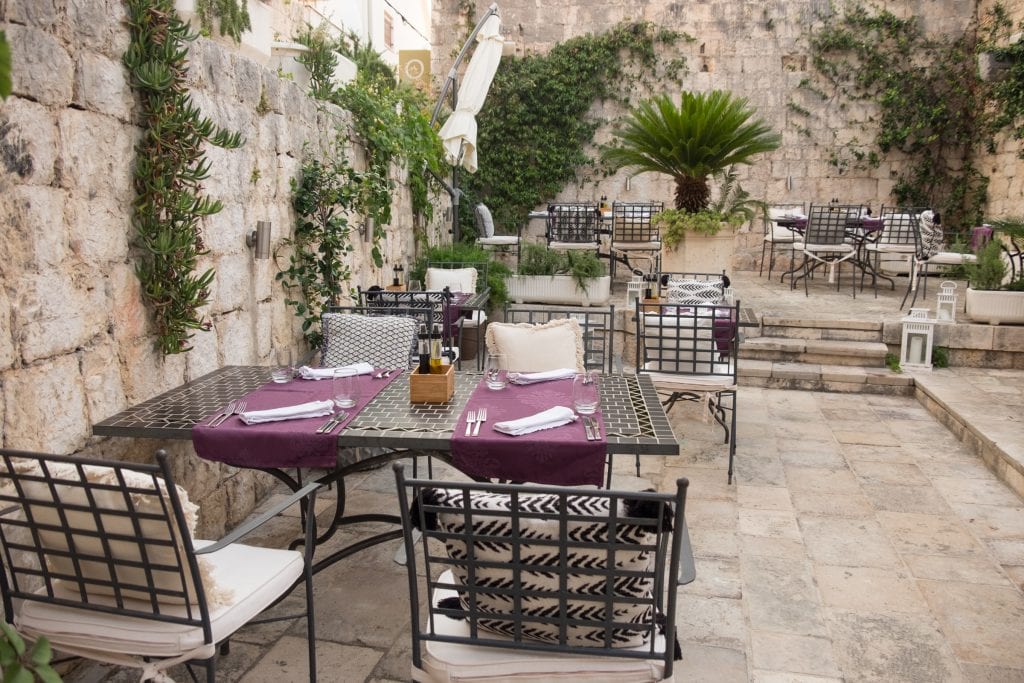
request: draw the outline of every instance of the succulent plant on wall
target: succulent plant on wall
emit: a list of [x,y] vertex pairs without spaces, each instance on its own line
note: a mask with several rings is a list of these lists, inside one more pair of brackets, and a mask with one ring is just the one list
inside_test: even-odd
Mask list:
[[202,194],[201,183],[209,175],[210,165],[202,149],[205,142],[229,149],[242,145],[241,135],[217,127],[192,104],[185,82],[187,71],[187,42],[196,38],[174,12],[173,0],[126,0],[131,40],[123,60],[130,73],[130,83],[139,96],[144,132],[136,146],[134,178],[133,224],[137,234],[136,245],[142,252],[135,270],[142,285],[142,294],[154,312],[160,348],[166,355],[190,350],[189,340],[196,329],[209,329],[210,323],[200,315],[199,308],[207,304],[214,273],[212,269],[196,274],[197,258],[206,252],[198,221],[221,210],[223,204]]

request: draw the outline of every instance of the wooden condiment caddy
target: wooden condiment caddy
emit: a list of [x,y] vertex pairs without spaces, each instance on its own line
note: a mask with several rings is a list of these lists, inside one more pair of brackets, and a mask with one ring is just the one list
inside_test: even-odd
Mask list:
[[409,382],[411,403],[425,403],[432,404],[449,402],[453,398],[455,389],[454,372],[454,365],[443,365],[444,373],[436,373],[421,374],[417,367],[410,375]]

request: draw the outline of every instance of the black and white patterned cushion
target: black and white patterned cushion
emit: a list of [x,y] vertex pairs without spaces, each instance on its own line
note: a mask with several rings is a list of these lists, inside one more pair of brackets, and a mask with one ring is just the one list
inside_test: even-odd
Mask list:
[[[471,533],[488,537],[475,540],[472,546],[474,564],[475,608],[478,613],[493,614],[495,618],[479,617],[477,626],[502,635],[513,636],[517,623],[500,616],[519,614],[526,618],[558,615],[559,575],[561,522],[527,516],[518,517],[519,536],[526,541],[520,545],[518,588],[509,567],[499,565],[513,561],[513,543],[501,541],[514,535],[512,521],[508,515],[487,516],[486,511],[511,513],[511,497],[505,494],[476,491],[470,493],[473,521]],[[615,526],[613,595],[615,599],[612,619],[621,624],[647,624],[651,622],[655,533],[660,508],[635,500],[619,500],[618,518],[650,518],[649,524],[620,522]],[[604,620],[604,603],[592,599],[607,594],[608,551],[606,547],[584,548],[568,546],[564,562],[573,570],[565,577],[569,619]],[[565,497],[568,514],[595,518],[591,521],[567,521],[567,538],[574,542],[608,543],[610,530],[609,498],[597,496],[571,496]],[[426,526],[450,534],[466,533],[462,490],[434,489],[424,491],[424,504],[451,507],[453,512],[425,515]],[[606,630],[591,622],[567,626],[567,645],[604,647]],[[517,509],[523,513],[558,513],[561,496],[546,494],[519,494]],[[465,541],[448,536],[446,546],[457,584],[469,585],[466,566],[467,550]],[[611,629],[612,647],[633,647],[647,645],[649,630],[625,626]],[[539,623],[531,619],[521,625],[523,637],[547,643],[558,643],[558,624]],[[472,610],[469,591],[459,593],[462,610]],[[521,595],[518,612],[508,590],[516,589]],[[670,512],[660,520],[663,530],[671,526]],[[489,593],[488,588],[505,591]]]
[[367,316],[344,313],[325,313],[322,317],[323,346],[321,363],[325,368],[364,362],[382,368],[408,368],[415,348],[418,323],[414,318],[395,316]]
[[670,279],[667,283],[667,302],[672,305],[681,306],[690,306],[706,304],[717,304],[722,302],[724,289],[722,282],[707,281],[692,279]]
[[942,250],[944,238],[942,228],[934,220],[934,212],[927,210],[921,213],[919,218],[920,224],[920,229],[922,258],[926,259],[936,255]]

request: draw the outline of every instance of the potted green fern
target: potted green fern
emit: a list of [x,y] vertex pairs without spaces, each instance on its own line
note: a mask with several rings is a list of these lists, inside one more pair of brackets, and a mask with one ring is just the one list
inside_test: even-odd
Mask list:
[[600,261],[595,253],[590,251],[564,252],[553,251],[542,245],[532,244],[523,247],[517,273],[508,279],[508,298],[518,303],[524,302],[589,306],[607,304],[610,298],[611,277],[606,274],[605,264]]
[[[662,213],[662,269],[668,271],[716,271],[731,266],[734,229],[753,216],[753,206],[747,194],[739,187],[733,167],[738,164],[749,164],[756,154],[777,149],[782,141],[748,104],[746,99],[734,97],[731,93],[716,90],[705,93],[683,92],[678,107],[667,94],[640,102],[630,113],[621,129],[615,133],[616,141],[602,156],[615,169],[624,168],[635,173],[656,172],[671,176],[675,183],[674,210]],[[722,190],[717,203],[712,201],[710,180],[720,177]],[[709,241],[710,254],[697,253]]]
[[977,262],[964,264],[969,283],[965,298],[965,307],[968,318],[975,322],[994,324],[1024,324],[1024,273],[1017,273],[1015,278],[1011,279],[1003,245],[1003,236],[1019,238],[1024,237],[1024,219],[1006,219],[992,222],[996,232],[992,240],[977,252]]

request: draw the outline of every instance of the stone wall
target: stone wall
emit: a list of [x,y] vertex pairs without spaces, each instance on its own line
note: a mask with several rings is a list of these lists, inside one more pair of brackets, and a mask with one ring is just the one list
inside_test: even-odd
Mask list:
[[[326,153],[348,113],[312,100],[294,84],[218,43],[200,39],[191,46],[189,80],[194,102],[216,123],[241,132],[247,141],[240,150],[206,149],[213,170],[203,189],[224,203],[224,211],[203,221],[203,239],[209,251],[199,266],[217,271],[206,313],[213,330],[194,335],[194,351],[164,358],[156,349],[151,317],[140,296],[130,214],[134,144],[141,130],[134,124],[135,104],[121,57],[129,42],[121,0],[9,0],[0,3],[0,26],[12,48],[14,95],[0,104],[0,312],[0,429],[3,447],[146,460],[160,446],[171,450],[179,477],[203,508],[202,533],[213,533],[245,516],[268,485],[268,478],[199,460],[188,443],[91,438],[91,424],[224,365],[268,363],[273,346],[302,346],[299,324],[274,277],[289,256],[282,244],[294,225],[289,181],[297,177],[305,155]],[[398,184],[383,273],[371,265],[368,243],[359,241],[349,259],[355,276],[351,286],[384,283],[396,263],[407,264],[415,253],[409,197],[397,175]],[[244,239],[260,219],[272,221],[274,260],[255,260]],[[264,115],[256,112],[262,95],[270,107]],[[359,165],[358,149],[344,150]]]
[[[532,0],[506,0],[500,3],[502,22],[519,55],[545,52],[557,43],[575,36],[600,32],[623,20],[644,20],[691,35],[696,40],[680,49],[691,71],[683,80],[683,88],[698,91],[723,88],[746,98],[783,138],[783,145],[775,152],[757,157],[753,164],[739,169],[742,185],[755,197],[774,203],[825,201],[835,198],[852,203],[869,203],[875,211],[893,200],[890,193],[903,161],[893,154],[877,168],[857,168],[848,146],[871,140],[874,135],[861,129],[859,122],[868,121],[877,111],[870,103],[845,104],[839,97],[825,100],[797,86],[810,75],[807,42],[810,31],[822,26],[836,10],[828,0],[803,0],[763,2],[716,0],[686,3],[667,0],[569,0],[557,3],[539,3]],[[971,0],[906,0],[883,3],[896,16],[920,18],[927,32],[960,33],[974,19],[977,3]],[[595,184],[565,188],[558,199],[597,200],[601,195],[624,200],[673,200],[669,180],[643,173],[626,187],[626,174],[618,173]],[[1003,139],[999,153],[982,167],[992,176],[991,210],[1024,212],[1019,143]],[[434,74],[446,74],[469,29],[459,8],[465,0],[435,0],[433,7]],[[760,259],[761,225],[756,225],[738,254],[735,265],[742,269],[755,268]],[[593,112],[611,118],[623,113],[616,105],[598,104]],[[475,18],[483,15],[490,0],[475,0]],[[609,126],[603,126],[596,135],[599,142],[610,139]],[[540,235],[543,227],[534,224],[532,232]],[[811,111],[811,116],[800,113],[799,107]],[[992,5],[996,0],[983,0],[982,5]]]

